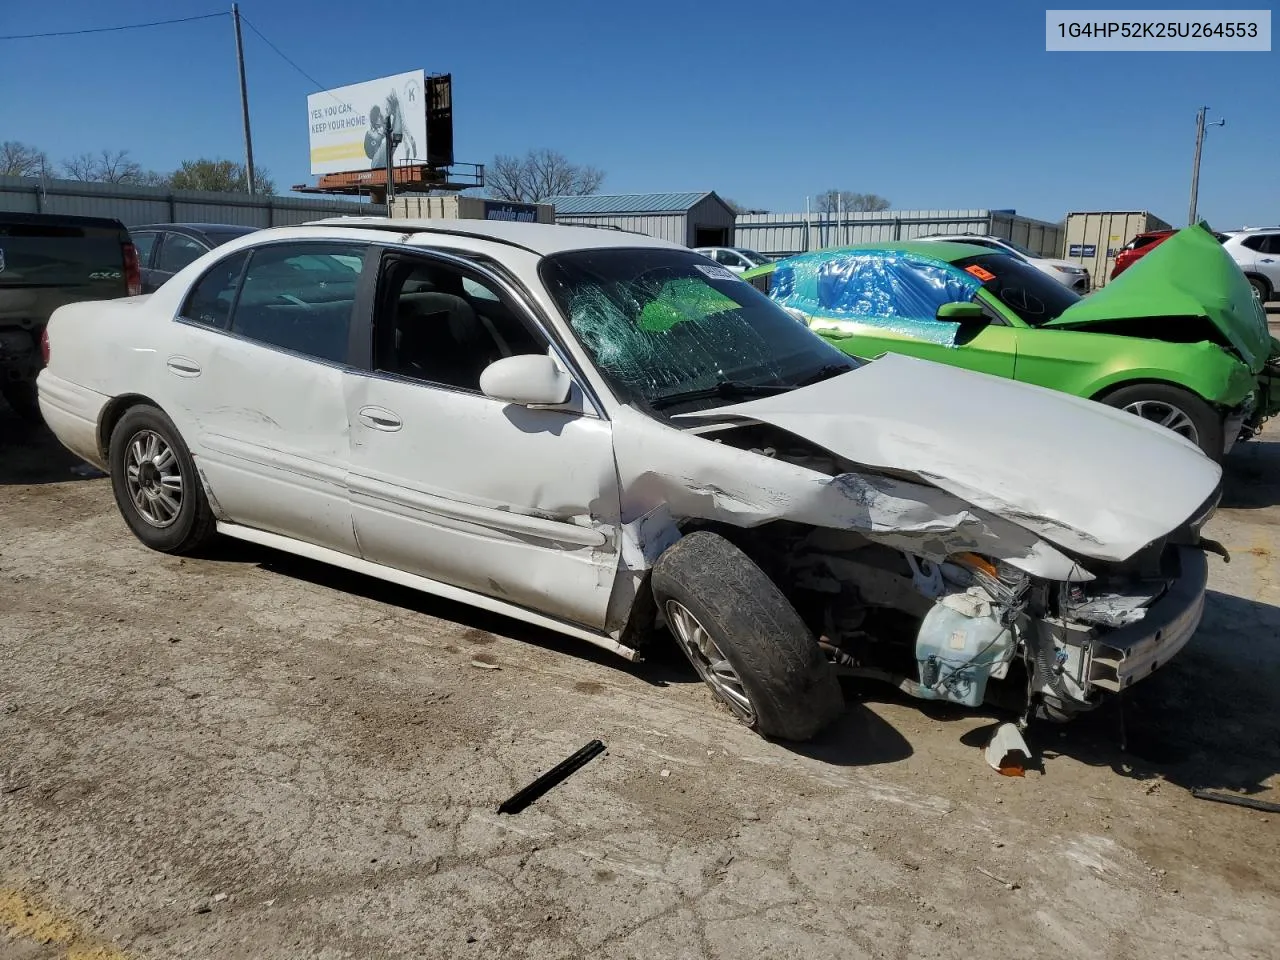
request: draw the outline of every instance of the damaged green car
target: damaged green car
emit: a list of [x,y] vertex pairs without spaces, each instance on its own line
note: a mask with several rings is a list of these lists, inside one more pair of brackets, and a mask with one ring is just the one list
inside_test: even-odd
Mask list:
[[1280,412],[1280,342],[1269,334],[1264,311],[1240,270],[1209,231],[1197,225],[1180,231],[1104,288],[1083,298],[1014,257],[963,243],[906,241],[821,251],[766,265],[742,275],[844,352],[865,359],[897,352],[1059,390],[1118,407],[1172,429],[1218,461],[1239,441],[1256,435],[1265,419]]

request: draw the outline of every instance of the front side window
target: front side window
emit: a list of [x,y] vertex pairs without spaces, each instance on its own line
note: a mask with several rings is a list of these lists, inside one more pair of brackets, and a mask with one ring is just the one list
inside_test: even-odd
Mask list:
[[599,249],[566,253],[547,258],[541,266],[542,279],[576,335],[620,400],[670,409],[677,397],[723,388],[728,397],[752,388],[781,390],[853,367],[855,363],[749,284],[691,252],[662,249]]
[[253,248],[235,304],[231,332],[261,343],[325,361],[345,362],[356,289],[367,247],[362,244],[344,243],[297,243]]
[[1264,250],[1264,246],[1268,238],[1264,235],[1256,234],[1245,237],[1241,245],[1256,252],[1260,252]]
[[983,289],[1009,308],[1022,320],[1031,326],[1039,326],[1058,317],[1081,298],[1068,288],[1029,264],[1007,254],[990,254],[958,261],[955,265],[969,274],[981,280]]
[[522,312],[482,278],[468,275],[454,265],[436,261],[394,257],[387,262],[380,282],[374,337],[374,370],[460,390],[479,392],[479,376],[490,363],[508,356],[547,352],[546,341],[524,321]]
[[161,246],[156,269],[170,273],[176,273],[206,253],[208,249],[205,245],[185,235],[174,233],[167,233]]
[[241,252],[215,263],[191,289],[181,311],[181,316],[187,320],[217,329],[226,330],[230,328],[230,317],[235,298],[248,257],[248,252]]

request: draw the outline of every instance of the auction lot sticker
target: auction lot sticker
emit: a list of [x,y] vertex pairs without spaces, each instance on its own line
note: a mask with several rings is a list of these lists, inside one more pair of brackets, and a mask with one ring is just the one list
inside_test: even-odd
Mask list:
[[1046,10],[1046,50],[1053,52],[1071,51],[1154,52],[1198,51],[1271,52],[1271,10]]

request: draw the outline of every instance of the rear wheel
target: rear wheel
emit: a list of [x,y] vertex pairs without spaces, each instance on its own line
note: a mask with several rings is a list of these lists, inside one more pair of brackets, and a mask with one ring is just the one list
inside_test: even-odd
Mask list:
[[809,630],[781,591],[743,552],[718,535],[701,530],[682,538],[659,559],[652,576],[653,594],[677,643],[712,691],[744,724],[766,736],[799,741],[808,740],[843,711],[843,698],[837,678]]
[[38,403],[38,394],[36,384],[31,381],[11,381],[0,386],[0,394],[18,416],[27,421],[38,424],[42,420]]
[[1264,304],[1270,301],[1272,297],[1272,292],[1269,284],[1264,278],[1254,275],[1248,275],[1247,278],[1253,290],[1255,296]]
[[1170,429],[1195,443],[1210,458],[1220,461],[1223,457],[1224,437],[1224,418],[1202,399],[1186,390],[1166,384],[1134,384],[1117,390],[1099,399],[1105,403]]
[[131,530],[146,546],[162,552],[181,554],[196,552],[215,535],[215,520],[189,451],[171,420],[158,408],[148,405],[130,407],[112,431],[109,447],[109,457],[113,490],[118,507]]

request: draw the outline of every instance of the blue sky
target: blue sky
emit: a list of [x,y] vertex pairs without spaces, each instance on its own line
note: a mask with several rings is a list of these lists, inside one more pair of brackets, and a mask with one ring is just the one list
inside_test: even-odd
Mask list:
[[[1050,221],[1082,209],[1148,209],[1176,224],[1186,218],[1196,108],[1205,103],[1228,123],[1209,130],[1202,168],[1199,211],[1216,227],[1280,223],[1278,53],[1045,53],[1044,4],[1008,3],[671,2],[628,3],[510,0],[443,4],[397,0],[243,0],[242,13],[325,87],[419,68],[453,74],[456,156],[469,162],[546,146],[607,171],[603,193],[713,189],[744,204],[780,211],[803,209],[806,196],[830,187],[883,194],[898,208],[1012,207]],[[86,150],[127,148],[146,167],[164,170],[197,156],[243,157],[231,22],[228,17],[146,30],[0,43],[0,138],[30,142],[58,159]],[[245,37],[256,158],[281,187],[309,181],[306,95],[316,89],[248,30]],[[65,0],[40,6],[0,2],[0,34],[79,29],[229,10],[229,0]]]

